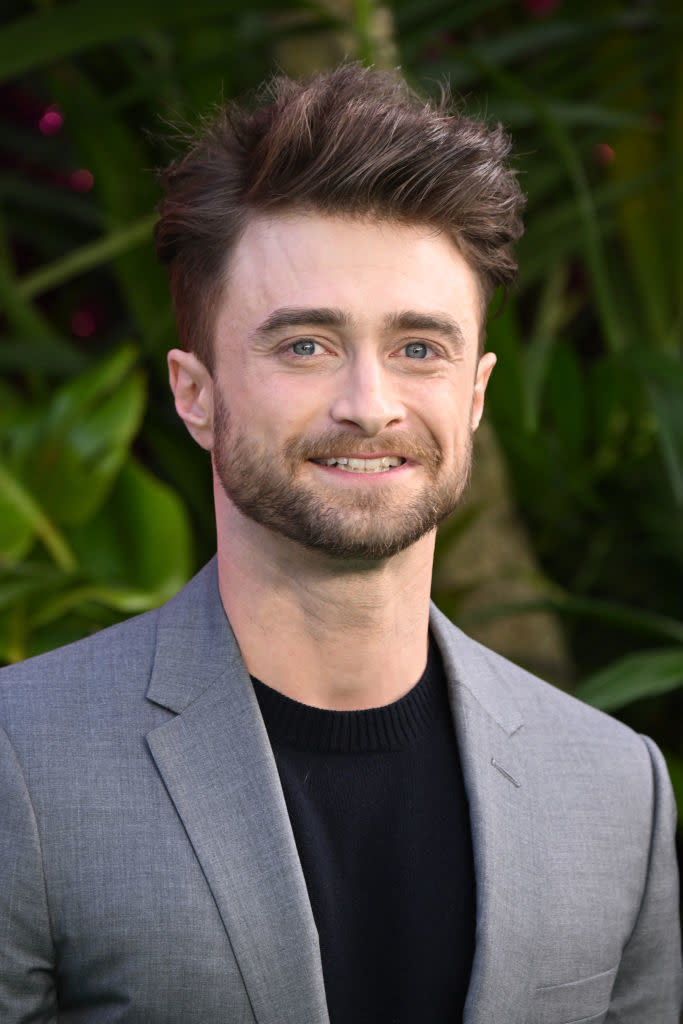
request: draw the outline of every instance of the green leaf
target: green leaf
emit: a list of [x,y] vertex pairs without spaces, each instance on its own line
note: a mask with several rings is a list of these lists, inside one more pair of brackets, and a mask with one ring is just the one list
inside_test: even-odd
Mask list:
[[4,225],[0,219],[0,310],[7,319],[14,331],[21,335],[26,335],[44,338],[51,338],[58,335],[49,322],[18,292],[9,242]]
[[657,421],[657,437],[673,494],[678,506],[683,505],[683,366],[678,357],[652,351],[634,354],[635,365],[639,369],[650,404]]
[[23,453],[22,476],[27,486],[56,522],[73,525],[86,521],[105,500],[116,476],[127,457],[131,443],[141,424],[145,405],[145,382],[141,371],[130,371],[137,355],[131,347],[123,346],[102,362],[61,388],[54,398],[39,425],[38,435],[31,450]]
[[619,709],[640,699],[670,692],[683,686],[683,647],[646,651],[628,655],[588,678],[574,690],[575,696],[600,709],[607,711]]
[[121,616],[99,605],[92,604],[80,607],[77,612],[59,617],[38,628],[33,628],[26,637],[23,657],[32,657],[79,640],[120,620]]
[[[653,185],[627,197],[616,209],[625,259],[630,266],[632,278],[630,283],[637,294],[648,338],[648,347],[665,348],[671,331],[673,302],[676,284],[671,271],[675,264],[672,254],[676,241],[671,234],[673,198],[665,187]],[[611,138],[616,156],[609,169],[609,177],[616,181],[630,181],[646,173],[650,168],[668,163],[669,153],[673,151],[669,131],[653,130],[652,119],[644,119],[641,124]],[[644,76],[637,71],[642,65],[642,41],[634,34],[613,42],[612,46],[622,59],[624,66],[633,69],[625,83],[625,98],[632,109],[647,111],[652,102]],[[674,33],[674,26],[661,18],[659,29],[664,31],[660,39],[652,38],[651,46],[662,49],[662,56],[666,57],[668,40],[664,32]],[[680,168],[671,166],[671,178],[680,174]]]
[[547,271],[538,306],[533,333],[528,343],[524,354],[525,368],[523,379],[525,398],[525,411],[524,424],[529,433],[536,433],[539,427],[541,408],[541,400],[553,351],[558,339],[557,334],[565,324],[567,303],[565,296],[568,272],[566,266],[559,264]]
[[182,501],[170,488],[152,476],[150,472],[132,459],[127,462],[119,476],[107,502],[90,521],[69,531],[68,536],[79,558],[83,572],[95,585],[88,597],[129,613],[153,607],[170,597],[188,580],[191,570],[191,532],[188,518]]
[[[0,371],[17,371],[29,374],[43,374],[59,378],[65,378],[83,371],[87,365],[87,358],[64,339],[56,338],[43,338],[31,336],[19,337],[15,335],[0,339]],[[1,419],[4,410],[0,410]]]
[[50,415],[50,429],[58,429],[60,423],[76,422],[118,388],[137,361],[138,356],[135,347],[127,343],[117,348],[104,359],[62,387],[55,397]]
[[573,43],[582,48],[589,42],[594,43],[596,36],[609,36],[619,29],[637,27],[641,28],[651,20],[647,12],[633,16],[629,12],[625,15],[602,15],[595,12],[590,18],[583,18],[539,20],[534,24],[525,25],[517,31],[494,33],[476,45],[476,53],[485,61],[493,65],[501,66],[525,60],[543,50],[554,49],[567,52]]
[[484,510],[483,502],[471,502],[458,509],[445,520],[439,527],[436,540],[436,560],[440,560],[449,549],[456,543],[460,541],[470,528],[481,516]]
[[156,213],[136,220],[136,221],[72,252],[53,263],[43,267],[24,278],[17,285],[18,294],[25,298],[33,298],[67,281],[127,252],[144,243],[151,244],[153,225],[157,218]]
[[678,815],[678,827],[679,835],[683,835],[683,757],[674,753],[668,749],[663,749],[662,751],[665,757],[676,800]]
[[557,432],[562,458],[570,464],[576,463],[582,453],[586,434],[586,395],[578,357],[572,347],[565,343],[556,344],[552,354],[545,398],[551,419]]
[[556,590],[539,599],[519,601],[508,601],[490,605],[477,611],[471,618],[484,622],[505,616],[526,614],[532,612],[553,612],[567,617],[590,620],[623,630],[628,630],[642,635],[683,644],[683,622],[676,619],[609,601],[575,595]]
[[[30,550],[33,545],[36,533],[34,523],[24,510],[20,507],[15,494],[14,498],[3,492],[0,496],[0,558],[6,562],[13,563],[22,559]],[[0,480],[2,480],[3,467],[0,467]]]
[[501,425],[503,430],[524,422],[525,403],[527,383],[524,351],[516,306],[510,298],[505,307],[499,315],[494,315],[488,324],[487,337],[487,347],[497,355],[497,361],[487,391],[487,406],[493,409],[497,426]]
[[[233,17],[243,9],[236,0],[195,0],[190,4],[170,4],[165,0],[120,0],[115,4],[103,3],[99,0],[75,0],[16,20],[3,28],[0,37],[0,80],[18,76],[39,65],[58,60],[97,45],[112,43],[157,27],[198,22],[202,19]],[[266,4],[257,0],[251,0],[250,9],[278,8],[276,3]]]
[[57,565],[67,570],[75,569],[74,557],[68,545],[57,528],[33,496],[11,472],[7,467],[0,463],[0,524],[0,553],[7,562],[24,555],[31,546],[34,536],[38,536],[42,541]]
[[63,589],[68,585],[74,574],[45,562],[32,561],[19,564],[3,569],[0,575],[0,610],[3,614],[20,601],[27,599],[54,593]]

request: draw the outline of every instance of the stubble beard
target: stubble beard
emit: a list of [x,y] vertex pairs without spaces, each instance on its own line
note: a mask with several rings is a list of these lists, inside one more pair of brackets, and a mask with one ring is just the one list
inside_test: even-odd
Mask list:
[[374,451],[388,448],[418,462],[426,471],[429,481],[420,491],[399,503],[388,479],[386,488],[351,489],[324,496],[322,484],[317,487],[297,477],[301,466],[311,459],[325,459],[350,451],[362,455],[367,444],[348,431],[334,431],[310,439],[302,438],[290,440],[280,453],[263,452],[245,429],[233,425],[221,394],[215,388],[213,462],[218,478],[227,497],[246,517],[308,548],[324,552],[334,558],[348,560],[382,560],[398,554],[427,534],[455,510],[468,487],[472,460],[472,432],[463,438],[459,459],[450,473],[443,470],[443,456],[435,438],[423,443],[395,430],[382,441],[381,437],[371,439]]

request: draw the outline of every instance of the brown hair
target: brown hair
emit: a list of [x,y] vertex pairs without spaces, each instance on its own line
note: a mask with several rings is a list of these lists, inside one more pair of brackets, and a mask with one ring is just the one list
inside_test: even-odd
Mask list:
[[276,75],[245,104],[230,103],[200,128],[187,154],[169,165],[160,175],[165,192],[156,229],[157,255],[167,265],[181,343],[212,369],[214,321],[227,274],[228,259],[253,213],[294,209],[432,225],[450,236],[477,274],[481,288],[484,315],[496,285],[510,286],[518,270],[512,246],[523,232],[520,215],[524,200],[514,172],[506,164],[511,142],[500,125],[493,128],[459,113],[445,88],[438,103],[423,100],[395,73],[370,69],[357,64],[345,64],[328,73],[320,73],[299,82]]

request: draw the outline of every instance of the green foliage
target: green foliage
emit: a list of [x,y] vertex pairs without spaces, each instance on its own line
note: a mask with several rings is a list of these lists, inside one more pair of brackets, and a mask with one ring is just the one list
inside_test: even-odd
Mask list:
[[130,452],[141,425],[146,400],[145,380],[134,347],[121,345],[105,358],[54,390],[42,401],[16,399],[10,411],[5,411],[3,461],[0,465],[0,548],[4,564],[0,588],[0,605],[5,608],[4,629],[0,630],[0,655],[7,661],[52,647],[55,623],[66,627],[65,637],[77,636],[110,621],[110,612],[130,613],[152,607],[173,594],[189,575],[192,565],[189,521],[181,499],[140,465]]
[[636,700],[670,692],[683,685],[683,645],[674,648],[631,654],[614,662],[582,683],[575,691],[576,696],[606,711],[618,710],[626,704]]
[[[683,67],[680,13],[670,0],[644,6],[527,0],[393,0],[389,6],[401,68],[422,88],[446,76],[466,107],[503,121],[512,131],[528,202],[527,233],[520,245],[520,286],[501,314],[490,322],[489,343],[500,358],[490,386],[490,410],[519,509],[548,582],[546,604],[565,624],[579,683],[577,693],[653,733],[666,750],[673,776],[683,760],[683,743],[677,721],[683,705],[680,664],[683,650],[683,362]],[[169,159],[163,123],[194,119],[216,101],[261,82],[293,37],[315,57],[329,32],[339,28],[364,59],[373,60],[378,4],[263,0],[248,5],[212,0],[177,6],[153,0],[104,5],[98,0],[35,3],[13,0],[0,33],[0,87],[8,101],[1,125],[6,156],[0,168],[0,302],[6,330],[0,351],[0,659],[12,660],[78,636],[163,600],[211,553],[214,543],[208,465],[177,423],[167,396],[163,356],[175,339],[164,276],[154,260],[151,235],[157,191],[150,169]],[[65,120],[57,135],[41,135],[37,120],[54,103]],[[440,536],[440,555],[469,527],[461,515]],[[74,171],[90,171],[93,189],[78,192]],[[488,608],[490,617],[521,614],[524,606]]]

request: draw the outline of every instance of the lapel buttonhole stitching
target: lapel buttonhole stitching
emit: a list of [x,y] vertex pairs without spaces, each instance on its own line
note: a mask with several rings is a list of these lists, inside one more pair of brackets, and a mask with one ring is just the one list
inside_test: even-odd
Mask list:
[[494,767],[510,782],[517,788],[521,788],[521,783],[516,780],[503,766],[498,763],[494,756],[493,758],[492,756],[490,764]]

